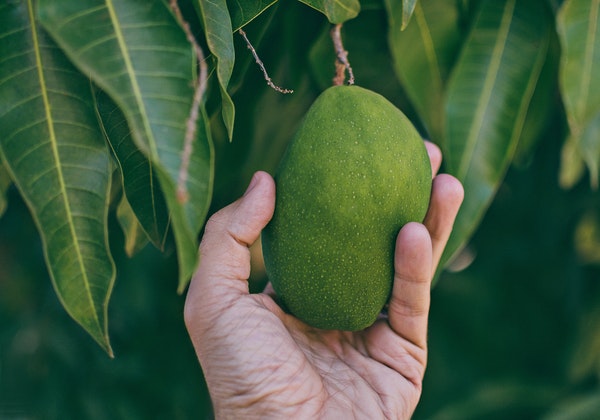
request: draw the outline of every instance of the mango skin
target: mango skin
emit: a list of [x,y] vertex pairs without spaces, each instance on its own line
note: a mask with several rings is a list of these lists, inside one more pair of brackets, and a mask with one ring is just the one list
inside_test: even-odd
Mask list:
[[292,314],[313,327],[349,331],[362,330],[373,323],[389,298],[393,282],[395,239],[401,227],[411,221],[422,222],[429,206],[432,178],[430,161],[422,138],[404,114],[381,95],[357,86],[334,86],[324,91],[311,106],[281,162],[275,177],[277,191],[274,216],[262,233],[262,245],[267,275],[283,304]]

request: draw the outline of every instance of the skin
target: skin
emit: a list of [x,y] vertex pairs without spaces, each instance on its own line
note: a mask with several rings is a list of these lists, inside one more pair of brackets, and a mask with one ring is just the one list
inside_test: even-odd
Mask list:
[[184,311],[186,325],[204,373],[213,403],[216,418],[254,419],[283,418],[382,418],[409,419],[420,398],[427,359],[427,329],[431,281],[463,198],[463,187],[454,177],[444,174],[436,175],[441,163],[441,152],[433,144],[426,142],[434,175],[430,207],[423,224],[409,223],[401,229],[396,242],[394,286],[387,313],[366,330],[355,332],[318,330],[305,324],[282,310],[269,286],[262,294],[248,294],[248,280],[250,272],[250,245],[255,242],[272,216],[275,203],[275,183],[265,171],[256,173],[243,197],[213,215],[208,222],[200,247],[200,265],[190,284]]

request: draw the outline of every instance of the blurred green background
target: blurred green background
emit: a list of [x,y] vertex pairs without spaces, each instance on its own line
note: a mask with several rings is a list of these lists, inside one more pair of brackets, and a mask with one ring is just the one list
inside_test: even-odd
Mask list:
[[[511,168],[483,222],[461,259],[466,268],[457,272],[444,272],[433,292],[429,339],[430,355],[422,399],[414,419],[600,418],[600,193],[591,190],[586,179],[567,192],[558,187],[559,158],[566,126],[560,105],[528,159]],[[0,220],[0,419],[186,419],[211,417],[210,402],[200,369],[184,327],[182,313],[184,296],[177,295],[177,266],[173,250],[162,254],[149,246],[130,260],[123,251],[123,237],[114,216],[111,222],[111,247],[119,270],[109,309],[111,343],[117,357],[111,360],[63,310],[53,290],[44,263],[40,240],[29,213],[13,188],[8,193],[9,208]],[[238,115],[232,144],[216,127],[217,170],[212,212],[240,196],[255,169],[273,170],[298,122],[316,95],[329,83],[332,64],[323,16],[291,1],[268,11],[246,27],[275,83],[296,91],[287,97],[268,89],[244,44],[236,38],[237,60],[232,89]],[[358,18],[345,24],[346,42],[358,84],[382,93],[414,118],[413,112],[393,72],[386,48],[385,15],[367,7]],[[265,280],[258,275],[253,280],[258,288]],[[215,125],[220,118],[218,109],[213,110]]]

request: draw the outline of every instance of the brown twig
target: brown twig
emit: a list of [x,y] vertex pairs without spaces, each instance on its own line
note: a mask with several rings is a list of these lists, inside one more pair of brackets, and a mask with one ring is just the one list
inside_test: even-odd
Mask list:
[[290,89],[285,89],[278,86],[274,84],[269,76],[263,63],[260,59],[255,49],[252,45],[247,36],[245,32],[240,28],[238,31],[245,41],[247,45],[247,47],[251,52],[256,62],[259,66],[261,70],[268,85],[275,90],[283,94],[289,94],[294,92]]
[[206,90],[208,74],[208,70],[203,51],[196,40],[188,24],[185,20],[178,5],[177,0],[170,0],[170,6],[174,13],[176,18],[184,30],[187,39],[192,46],[199,64],[199,71],[198,80],[193,97],[193,101],[188,118],[186,122],[186,130],[185,134],[177,183],[177,198],[180,203],[187,203],[189,196],[187,189],[187,182],[189,175],[189,168],[191,157],[193,150],[193,143],[196,136],[197,124],[199,114],[199,110],[202,99]]
[[332,27],[330,34],[334,45],[336,56],[335,66],[336,72],[333,81],[333,85],[343,85],[345,81],[346,71],[348,74],[348,85],[353,85],[355,81],[353,71],[348,59],[348,53],[344,48],[341,35],[342,24],[337,24]]

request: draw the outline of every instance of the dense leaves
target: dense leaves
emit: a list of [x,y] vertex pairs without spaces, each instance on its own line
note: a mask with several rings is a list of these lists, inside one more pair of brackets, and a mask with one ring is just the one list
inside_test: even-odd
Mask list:
[[72,66],[63,53],[41,29],[35,19],[33,2],[11,1],[0,5],[0,55],[2,62],[0,69],[0,145],[7,169],[28,204],[42,236],[46,258],[56,291],[65,308],[109,353],[107,306],[115,275],[114,265],[108,251],[106,225],[111,172],[109,152],[98,128],[90,81]]
[[39,13],[41,20],[72,60],[98,84],[123,110],[137,147],[152,161],[166,199],[177,244],[180,264],[180,290],[187,283],[197,263],[197,234],[205,219],[212,188],[212,145],[205,118],[198,118],[197,139],[189,156],[190,162],[186,185],[188,198],[184,203],[176,196],[182,164],[186,126],[193,105],[194,67],[194,55],[184,33],[166,6],[161,2],[123,1],[116,2],[95,0],[75,1],[58,4],[51,1],[40,1]]

